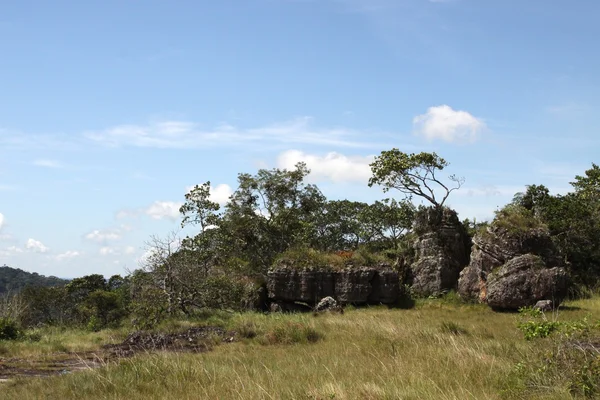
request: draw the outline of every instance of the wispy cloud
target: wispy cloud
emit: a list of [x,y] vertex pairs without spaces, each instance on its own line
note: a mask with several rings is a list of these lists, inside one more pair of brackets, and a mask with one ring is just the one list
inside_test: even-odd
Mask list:
[[145,214],[149,216],[154,219],[160,220],[161,219],[169,219],[174,221],[180,218],[179,210],[182,204],[183,203],[168,201],[156,201],[145,209]]
[[415,134],[423,137],[430,141],[438,139],[448,142],[473,142],[477,140],[483,131],[487,128],[482,119],[475,117],[468,112],[454,109],[447,105],[439,105],[441,106],[430,107],[425,114],[414,117],[413,122]]
[[110,241],[115,241],[120,240],[122,236],[120,231],[116,229],[102,230],[97,229],[90,232],[84,235],[84,237],[86,240],[102,244],[104,244]]
[[583,103],[571,102],[562,104],[554,105],[545,108],[548,113],[557,117],[566,118],[570,118],[579,117],[589,112],[592,108],[587,104]]
[[130,146],[135,147],[183,149],[192,149],[225,146],[246,146],[252,143],[270,143],[291,144],[295,143],[350,147],[381,146],[374,143],[366,143],[362,141],[360,133],[344,128],[320,128],[314,126],[312,118],[308,117],[304,117],[256,128],[242,128],[227,124],[222,124],[212,129],[202,129],[198,124],[184,121],[167,121],[143,125],[123,125],[110,128],[102,131],[88,132],[83,135],[89,140],[109,146],[116,147]]
[[33,161],[33,165],[35,166],[47,168],[51,168],[56,169],[63,168],[64,166],[60,161],[48,159],[38,159]]

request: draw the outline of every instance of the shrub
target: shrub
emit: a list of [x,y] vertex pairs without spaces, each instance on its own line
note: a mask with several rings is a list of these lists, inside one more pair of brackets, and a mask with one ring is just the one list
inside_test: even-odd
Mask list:
[[262,344],[270,345],[283,344],[310,343],[314,343],[318,341],[322,338],[322,335],[311,326],[304,323],[293,322],[289,322],[274,327],[267,331],[263,337]]
[[18,325],[14,320],[7,318],[0,318],[0,340],[15,340],[19,339],[22,335],[22,333]]

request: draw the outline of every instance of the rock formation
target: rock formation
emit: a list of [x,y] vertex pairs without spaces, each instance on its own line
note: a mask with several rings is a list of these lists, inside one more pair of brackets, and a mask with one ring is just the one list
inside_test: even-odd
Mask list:
[[459,278],[458,291],[461,297],[467,300],[475,300],[488,303],[491,307],[499,309],[517,309],[523,306],[534,306],[538,300],[553,300],[556,305],[566,294],[568,280],[555,247],[546,228],[542,224],[531,223],[511,217],[512,213],[499,214],[489,227],[477,233],[473,239],[473,244],[469,266],[462,271]]
[[307,268],[300,270],[287,267],[280,267],[269,270],[267,278],[267,289],[269,300],[281,305],[282,309],[286,309],[285,303],[302,302],[312,306],[324,298],[329,296],[337,300],[341,304],[353,304],[357,305],[372,304],[396,304],[401,298],[400,281],[398,273],[387,266],[367,267],[348,268],[337,271],[322,269],[311,269]]
[[469,264],[469,251],[470,241],[466,232],[459,220],[455,211],[447,208],[438,209],[432,208],[423,208],[417,214],[414,226],[414,230],[417,235],[417,239],[414,245],[415,251],[415,260],[410,269],[412,290],[416,294],[422,296],[436,296],[456,287],[460,271]]

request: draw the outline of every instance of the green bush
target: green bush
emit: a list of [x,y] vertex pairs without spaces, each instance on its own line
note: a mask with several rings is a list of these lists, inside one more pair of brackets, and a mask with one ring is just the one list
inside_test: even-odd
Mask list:
[[314,343],[322,339],[322,335],[311,326],[305,323],[293,322],[288,322],[284,324],[276,326],[267,331],[262,338],[261,343],[267,345],[305,343]]
[[16,340],[22,337],[22,333],[18,325],[14,320],[7,318],[0,318],[0,340]]

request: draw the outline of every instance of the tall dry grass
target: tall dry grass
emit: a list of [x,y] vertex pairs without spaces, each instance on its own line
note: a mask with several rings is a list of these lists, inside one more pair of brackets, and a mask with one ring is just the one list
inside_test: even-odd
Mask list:
[[[550,341],[526,341],[517,327],[519,314],[495,313],[482,306],[460,305],[437,300],[419,302],[413,310],[391,310],[380,307],[347,310],[344,314],[303,315],[259,314],[238,314],[223,322],[232,328],[236,328],[247,337],[235,343],[216,346],[211,352],[196,355],[166,353],[144,354],[98,369],[41,379],[23,379],[0,386],[0,398],[15,399],[342,399],[501,399],[509,398],[564,399],[573,398],[566,387],[558,381],[556,387],[526,388],[516,374],[518,367],[541,355]],[[561,319],[577,319],[587,315],[600,319],[600,298],[570,303],[571,308],[560,313]],[[318,334],[311,340],[311,332]]]

